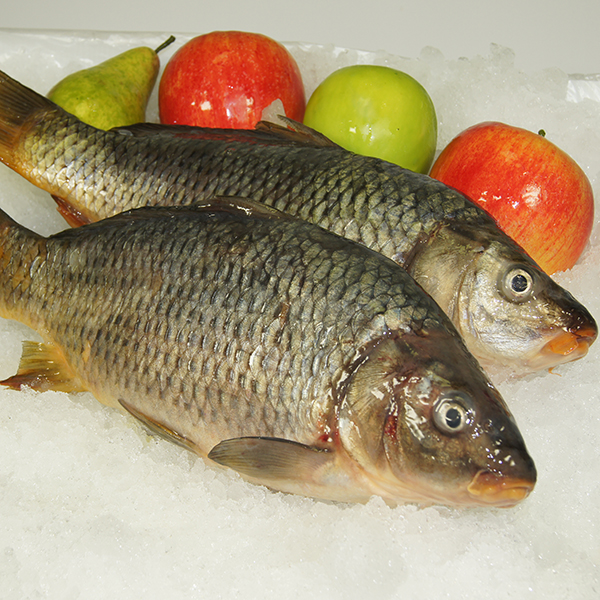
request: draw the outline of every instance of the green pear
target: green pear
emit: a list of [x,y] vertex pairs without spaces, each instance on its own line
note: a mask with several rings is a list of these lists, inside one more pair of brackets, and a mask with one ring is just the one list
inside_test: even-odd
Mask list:
[[157,53],[176,38],[171,37],[154,51],[148,47],[137,47],[124,52],[90,68],[72,73],[56,84],[48,94],[48,98],[83,121],[97,128],[107,130],[113,127],[129,125],[145,121],[146,107],[159,71],[160,63]]

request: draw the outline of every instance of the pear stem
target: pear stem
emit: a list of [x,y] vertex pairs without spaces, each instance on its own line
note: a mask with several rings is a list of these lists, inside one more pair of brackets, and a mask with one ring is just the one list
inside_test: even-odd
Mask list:
[[155,51],[157,54],[162,50],[171,44],[176,40],[175,36],[171,35],[171,36],[156,48]]

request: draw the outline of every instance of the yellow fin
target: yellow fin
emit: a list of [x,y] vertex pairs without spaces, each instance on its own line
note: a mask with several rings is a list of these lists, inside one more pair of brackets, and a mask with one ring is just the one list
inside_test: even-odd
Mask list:
[[316,472],[328,464],[333,459],[333,452],[316,448],[292,441],[283,439],[262,437],[241,437],[222,441],[209,452],[208,458],[219,464],[230,468],[244,475],[258,479],[266,483],[270,481],[292,480],[313,481]]
[[172,430],[163,424],[146,415],[120,398],[119,404],[133,416],[145,425],[152,432],[169,441],[185,448],[197,454],[204,455],[197,445],[184,436]]
[[86,391],[86,389],[67,364],[63,355],[59,348],[53,344],[23,341],[22,354],[17,374],[4,380],[0,384],[15,389],[20,389],[23,385],[38,391],[44,391],[49,390],[67,392],[75,392]]

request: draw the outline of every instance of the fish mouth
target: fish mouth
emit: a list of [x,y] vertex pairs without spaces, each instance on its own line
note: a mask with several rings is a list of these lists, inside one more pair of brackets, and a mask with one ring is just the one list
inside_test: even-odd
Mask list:
[[526,498],[531,492],[535,485],[535,480],[519,477],[513,477],[501,476],[488,470],[484,470],[477,473],[467,488],[472,499],[479,505],[492,506],[503,508],[508,508],[514,506]]
[[597,337],[597,329],[593,327],[589,326],[574,331],[570,330],[563,330],[556,333],[543,347],[537,358],[532,361],[538,369],[546,366],[551,367],[562,363],[569,362],[582,358],[586,355],[590,347]]

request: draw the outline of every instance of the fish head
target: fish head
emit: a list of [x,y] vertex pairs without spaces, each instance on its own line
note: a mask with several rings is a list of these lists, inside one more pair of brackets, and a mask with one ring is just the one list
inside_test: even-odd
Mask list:
[[411,272],[451,318],[469,349],[484,367],[504,365],[520,375],[550,368],[584,357],[598,333],[596,321],[585,307],[541,269],[518,245],[504,235],[463,225],[445,228],[421,257],[417,269],[428,260],[430,270],[435,262],[438,266],[437,271],[447,273],[447,277],[420,277],[418,272]]
[[428,335],[406,334],[382,340],[372,348],[351,377],[339,409],[339,436],[345,450],[365,471],[373,489],[391,503],[410,502],[464,506],[511,507],[527,497],[535,485],[536,470],[515,421],[498,392],[487,379],[477,362],[458,339],[449,344],[448,337],[434,333]]
[[464,278],[457,305],[459,313],[470,315],[470,319],[463,318],[459,327],[468,345],[479,346],[482,364],[497,363],[512,367],[518,364],[520,373],[532,372],[543,369],[549,369],[585,356],[598,334],[597,324],[588,310],[569,293],[538,267],[536,263],[525,254],[504,243],[492,242],[479,257],[468,276]]

